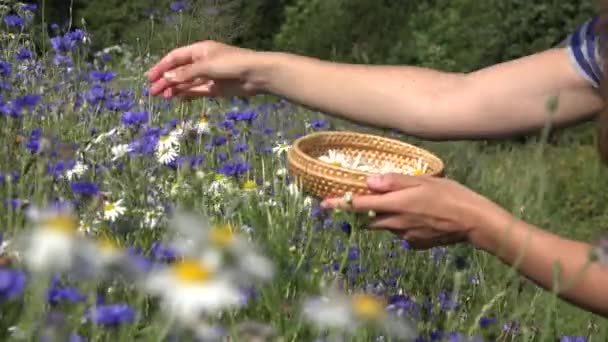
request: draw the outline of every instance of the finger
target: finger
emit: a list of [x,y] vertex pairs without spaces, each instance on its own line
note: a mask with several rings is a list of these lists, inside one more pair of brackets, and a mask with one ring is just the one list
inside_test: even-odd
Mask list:
[[399,190],[410,187],[420,186],[424,180],[421,176],[413,176],[405,175],[394,173],[388,173],[386,174],[373,175],[367,178],[367,184],[369,189],[375,192],[383,193],[388,192]]
[[377,216],[367,224],[368,228],[373,229],[400,230],[399,231],[403,232],[420,226],[418,220],[410,218],[405,217],[401,215],[387,214]]
[[194,76],[187,79],[181,79],[180,75],[183,75],[184,73],[183,69],[192,67],[192,65],[185,66],[179,67],[172,71],[170,71],[164,74],[163,77],[154,82],[150,87],[150,93],[154,96],[162,92],[169,88],[177,88],[180,90],[191,87],[203,84],[210,81],[209,79],[202,77]]
[[367,195],[355,196],[350,199],[343,197],[326,199],[322,201],[321,206],[327,209],[339,209],[356,212],[367,212],[371,210],[377,213],[397,213],[403,210],[409,200],[407,194],[399,192],[392,192],[378,195]]
[[154,82],[161,78],[164,73],[177,67],[193,62],[192,55],[192,51],[195,45],[190,45],[183,47],[177,48],[168,53],[166,56],[161,59],[161,61],[148,70],[147,75],[149,81]]

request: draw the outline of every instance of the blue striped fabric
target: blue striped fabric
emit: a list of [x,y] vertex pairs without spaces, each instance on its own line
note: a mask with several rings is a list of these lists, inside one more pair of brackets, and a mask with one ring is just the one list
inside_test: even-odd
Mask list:
[[599,17],[595,16],[588,20],[574,31],[567,39],[567,46],[571,59],[577,70],[592,86],[597,88],[601,79],[603,70],[600,63],[598,41],[598,37],[594,31],[594,27]]

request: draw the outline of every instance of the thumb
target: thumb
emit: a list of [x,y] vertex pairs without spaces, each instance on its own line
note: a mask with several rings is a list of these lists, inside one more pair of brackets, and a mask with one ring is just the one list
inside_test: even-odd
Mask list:
[[419,186],[421,183],[421,177],[417,176],[411,176],[394,173],[388,173],[386,174],[372,175],[367,178],[367,184],[369,189],[373,191],[382,193],[400,190],[405,188]]

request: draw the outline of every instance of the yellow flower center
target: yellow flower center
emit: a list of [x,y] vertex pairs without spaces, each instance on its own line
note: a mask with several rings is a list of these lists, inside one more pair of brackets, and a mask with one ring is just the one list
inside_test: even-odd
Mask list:
[[333,161],[330,163],[334,166],[336,166],[340,167],[341,165],[342,164],[338,161]]
[[164,135],[160,137],[159,140],[164,143],[168,141],[170,138],[169,136],[165,135]]
[[119,250],[119,248],[118,244],[114,241],[106,237],[103,237],[99,239],[98,238],[97,242],[101,250],[111,252]]
[[214,180],[219,181],[224,180],[225,178],[225,176],[221,174],[215,174],[214,179]]
[[234,241],[235,237],[234,233],[231,226],[227,224],[217,226],[213,227],[210,233],[210,238],[213,243],[221,246],[225,246],[229,245]]
[[254,190],[258,187],[257,186],[256,182],[252,180],[249,180],[245,182],[244,183],[242,186],[244,190]]
[[185,259],[175,263],[173,266],[173,269],[178,279],[184,282],[192,283],[193,282],[203,282],[209,279],[212,275],[212,270],[207,267],[203,264],[195,260]]
[[354,296],[352,300],[353,309],[356,315],[365,319],[375,320],[383,316],[385,312],[385,307],[384,303],[380,300],[370,295],[363,294],[359,294]]
[[77,231],[78,227],[78,223],[75,218],[69,215],[63,214],[58,214],[58,215],[48,218],[42,221],[42,225],[50,229],[59,231],[67,233],[72,233]]
[[419,169],[415,169],[417,170],[414,170],[414,175],[417,176],[423,175],[424,171],[423,173],[423,170]]
[[110,202],[106,202],[104,205],[104,211],[108,212],[113,210],[115,209],[115,205],[114,204]]
[[204,115],[201,115],[199,118],[199,122],[200,124],[204,124],[208,123],[208,117]]

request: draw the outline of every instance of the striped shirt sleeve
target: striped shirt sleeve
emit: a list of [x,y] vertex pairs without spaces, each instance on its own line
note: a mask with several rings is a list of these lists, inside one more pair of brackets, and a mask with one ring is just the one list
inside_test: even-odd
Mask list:
[[566,41],[566,45],[572,62],[579,74],[585,79],[594,87],[598,88],[603,73],[603,69],[600,62],[598,41],[600,37],[593,31],[599,17],[595,16],[588,20],[571,33]]

